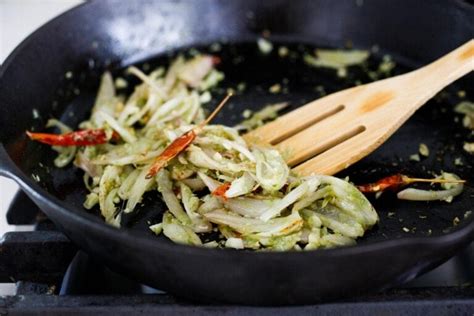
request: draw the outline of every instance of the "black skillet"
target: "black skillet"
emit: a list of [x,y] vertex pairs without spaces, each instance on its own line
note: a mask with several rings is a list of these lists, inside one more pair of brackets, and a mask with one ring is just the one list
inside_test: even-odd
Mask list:
[[[220,117],[220,121],[229,124],[239,122],[244,108],[257,108],[269,102],[288,100],[295,107],[320,96],[322,84],[329,93],[354,84],[356,79],[366,82],[370,80],[360,68],[350,70],[348,79],[337,78],[332,70],[316,70],[303,65],[300,56],[314,46],[371,48],[375,43],[380,49],[367,67],[374,70],[381,55],[389,52],[400,66],[393,73],[399,73],[438,58],[474,36],[474,8],[464,1],[289,1],[202,0],[166,1],[93,1],[77,7],[43,26],[20,45],[3,64],[0,71],[0,174],[14,179],[22,188],[72,241],[113,268],[146,284],[189,299],[250,304],[304,304],[383,289],[411,279],[442,262],[470,243],[474,235],[474,222],[464,214],[473,209],[473,158],[462,150],[462,144],[473,137],[456,119],[451,107],[461,99],[458,89],[464,90],[468,98],[473,96],[473,74],[459,81],[420,110],[385,144],[370,156],[340,175],[349,175],[354,182],[367,182],[400,171],[417,176],[428,176],[430,171],[454,171],[469,181],[463,194],[452,202],[401,202],[388,193],[373,201],[381,218],[380,223],[353,247],[305,252],[270,253],[206,249],[176,245],[147,231],[145,224],[159,220],[163,207],[156,193],[147,194],[143,208],[123,223],[127,229],[119,230],[105,225],[95,212],[87,212],[82,208],[85,192],[82,182],[82,173],[73,167],[58,170],[52,167],[53,152],[46,146],[27,141],[24,134],[27,129],[42,130],[48,117],[57,117],[74,126],[88,115],[101,72],[108,67],[119,74],[124,65],[145,60],[144,68],[167,61],[170,54],[195,45],[204,49],[216,41],[227,43],[218,54],[222,57],[221,69],[228,75],[222,87],[234,87],[243,80],[247,85],[245,92],[236,96]],[[276,49],[267,57],[256,50],[255,39],[265,31],[269,31],[272,42],[285,44],[297,53],[297,58],[279,58]],[[418,163],[408,161],[409,155],[417,152],[420,141],[429,145],[432,155]],[[270,94],[267,89],[279,81],[290,93]],[[464,163],[456,167],[452,161],[459,157]],[[33,119],[32,109],[39,111],[40,118]],[[33,180],[32,173],[40,177],[39,184]],[[453,227],[454,217],[460,218],[460,223]],[[218,90],[214,92],[216,100],[223,91]],[[64,77],[70,70],[72,78]]]

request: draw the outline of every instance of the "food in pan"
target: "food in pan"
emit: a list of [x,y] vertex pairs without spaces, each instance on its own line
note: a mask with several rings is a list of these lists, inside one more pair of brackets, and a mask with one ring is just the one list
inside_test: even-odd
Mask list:
[[[206,118],[202,104],[210,100],[209,89],[222,79],[223,75],[214,68],[217,59],[207,55],[200,55],[191,59],[177,58],[166,71],[161,68],[146,74],[132,66],[128,71],[143,81],[129,97],[116,95],[113,77],[107,72],[103,76],[91,117],[78,127],[82,130],[75,132],[56,120],[51,120],[48,125],[60,128],[62,135],[29,133],[31,138],[52,145],[59,154],[55,162],[61,168],[73,160],[76,167],[84,170],[84,183],[90,191],[84,204],[88,210],[98,205],[102,215],[108,223],[119,226],[122,213],[133,213],[145,192],[154,190],[160,193],[167,207],[161,223],[153,224],[150,229],[178,243],[216,247],[244,248],[278,250],[321,248],[352,244],[378,221],[377,214],[365,196],[348,182],[333,177],[320,175],[301,177],[293,175],[278,150],[246,144],[236,128],[212,124],[200,125]],[[186,134],[197,129],[201,129],[175,158],[162,160],[162,154]],[[260,113],[260,119],[273,116],[279,105]],[[243,124],[250,128],[257,125],[255,118]]]
[[[438,179],[425,180],[399,175],[357,188],[347,181],[330,176],[318,175],[303,177],[293,174],[278,151],[270,147],[246,143],[238,132],[259,127],[265,120],[275,118],[286,103],[270,105],[235,127],[209,123],[226,100],[211,115],[206,116],[203,105],[211,100],[210,90],[225,76],[214,68],[220,59],[209,55],[198,55],[189,59],[179,56],[167,70],[159,68],[147,74],[133,66],[127,71],[142,81],[129,96],[117,94],[116,87],[125,87],[127,82],[106,72],[103,76],[90,118],[79,125],[80,130],[76,131],[56,120],[49,120],[47,127],[57,127],[62,134],[28,133],[30,138],[50,145],[59,153],[55,161],[55,166],[64,167],[73,161],[75,166],[84,171],[84,182],[89,191],[84,204],[86,209],[98,208],[107,223],[120,227],[122,214],[135,212],[145,192],[158,191],[167,207],[160,223],[152,223],[150,229],[157,234],[163,234],[176,243],[212,247],[245,248],[266,250],[319,249],[352,244],[378,221],[378,215],[363,193],[377,192],[418,181],[446,183],[443,191],[425,191],[414,189],[405,189],[398,194],[399,198],[419,200],[450,199],[462,191],[462,184],[457,176],[445,173]],[[341,73],[348,66],[366,59],[367,53],[357,51],[349,55],[338,52],[320,51],[318,59],[305,58],[315,66],[332,67]]]

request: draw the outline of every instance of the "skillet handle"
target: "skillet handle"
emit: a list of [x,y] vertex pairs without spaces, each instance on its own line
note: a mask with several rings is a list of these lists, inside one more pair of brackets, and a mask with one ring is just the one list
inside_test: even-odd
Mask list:
[[2,143],[0,143],[0,176],[4,176],[12,179],[15,180],[15,175],[13,171],[17,168],[10,158],[4,147]]
[[[15,195],[11,201],[8,211],[6,215],[8,223],[12,225],[27,225],[34,224],[38,213],[38,207],[28,195],[25,191],[26,184],[17,176],[18,172],[18,167],[13,162],[2,144],[0,142],[0,176],[3,176],[12,180],[21,188],[17,190]],[[19,207],[25,211],[20,214],[14,210]],[[13,206],[14,207],[13,211],[9,210]]]
[[[14,165],[11,160],[3,145],[0,142],[0,177],[4,176],[13,180],[18,184],[18,182],[15,177],[12,171]],[[15,197],[11,200],[5,198],[0,202],[5,203],[9,203],[8,210],[2,217],[6,215],[7,219],[7,223],[13,224],[10,219],[12,212],[10,212],[10,207],[15,199],[16,198],[23,192],[16,187],[13,191],[16,191]],[[0,179],[3,186],[6,180]],[[25,201],[32,201],[28,198],[26,198]],[[7,188],[2,188],[3,193]],[[1,233],[0,236],[1,238]]]

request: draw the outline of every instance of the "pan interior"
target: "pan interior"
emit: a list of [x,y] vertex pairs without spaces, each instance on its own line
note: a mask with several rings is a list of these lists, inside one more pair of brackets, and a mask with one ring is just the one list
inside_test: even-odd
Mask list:
[[[468,87],[468,79],[463,79],[449,87],[432,99],[400,128],[389,140],[373,153],[355,165],[337,175],[357,184],[371,182],[395,173],[401,173],[418,177],[430,177],[443,171],[453,172],[468,181],[463,194],[451,202],[410,202],[398,200],[393,192],[387,192],[377,199],[370,197],[380,217],[380,223],[366,234],[359,243],[412,236],[442,235],[467,224],[470,220],[465,218],[473,208],[474,189],[471,184],[474,179],[473,175],[474,159],[462,148],[465,141],[473,141],[473,134],[461,125],[462,117],[453,111],[454,105],[473,96],[474,91]],[[377,72],[385,54],[379,49],[372,48],[371,57],[365,65],[350,67],[346,77],[338,77],[335,70],[311,67],[304,63],[303,56],[308,53],[312,54],[315,46],[274,41],[273,50],[269,55],[260,52],[255,42],[232,44],[207,45],[196,48],[185,48],[163,55],[151,57],[135,64],[146,72],[162,65],[168,65],[170,60],[178,54],[192,55],[198,51],[211,53],[220,57],[222,61],[218,68],[225,73],[225,80],[212,91],[213,101],[207,106],[212,109],[230,88],[237,92],[214,122],[232,126],[243,120],[242,114],[246,109],[257,110],[268,104],[287,101],[291,104],[287,111],[330,93],[358,84],[372,82],[371,72]],[[82,204],[87,193],[82,180],[83,172],[72,166],[61,169],[55,168],[53,164],[55,153],[46,146],[31,142],[22,141],[24,148],[20,151],[25,159],[21,159],[21,167],[28,175],[34,175],[45,189],[74,208],[82,209]],[[52,102],[52,113],[40,113],[39,119],[34,120],[32,128],[37,131],[42,130],[48,118],[55,117],[74,128],[89,116],[102,70],[94,68],[94,62],[84,61],[83,66],[72,70],[72,77],[63,79],[63,86],[57,91],[57,98]],[[142,203],[134,213],[123,218],[123,226],[152,236],[147,226],[160,220],[165,207],[157,192],[149,192],[145,196]],[[397,65],[389,75],[399,74],[410,70],[414,66],[396,56],[391,56]],[[417,153],[420,143],[424,143],[430,148],[430,155],[418,162],[410,161],[409,156]],[[112,64],[110,68],[116,76],[121,76],[129,80],[129,87],[139,82],[124,73],[127,65]],[[272,93],[270,88],[276,85],[280,87],[279,93]],[[280,47],[286,47],[289,53],[283,57]],[[118,92],[129,94],[132,90],[128,88]],[[457,218],[461,221],[456,228],[453,223]],[[99,216],[98,208],[91,211]],[[380,79],[387,76],[378,72]]]

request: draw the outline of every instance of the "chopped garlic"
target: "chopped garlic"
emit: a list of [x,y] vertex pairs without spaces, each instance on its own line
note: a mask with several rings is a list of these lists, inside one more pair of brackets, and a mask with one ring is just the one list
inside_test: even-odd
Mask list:
[[276,94],[277,93],[281,92],[281,85],[277,83],[277,84],[272,85],[269,89],[269,92],[272,93]]
[[157,235],[161,234],[161,233],[163,229],[163,224],[161,223],[157,223],[159,224],[156,224],[149,226],[149,229],[154,233]]
[[420,159],[420,155],[418,154],[412,154],[414,155],[410,155],[409,159],[410,161],[414,161],[418,162],[422,159]]
[[232,238],[228,238],[225,243],[225,247],[228,248],[240,249],[244,249],[244,245],[242,239],[238,238],[236,238],[230,237]]
[[248,109],[247,109],[243,111],[242,116],[247,119],[250,118],[251,114],[252,116],[252,111]]
[[429,149],[427,145],[423,143],[420,143],[419,148],[419,152],[422,156],[427,157],[428,157],[430,153]]
[[289,52],[289,50],[286,46],[283,46],[279,47],[278,51],[278,55],[283,58],[284,57],[288,56]]
[[40,182],[41,181],[40,176],[36,174],[32,174],[32,178],[37,182]]
[[453,220],[453,226],[457,226],[460,222],[460,221],[459,217],[455,217]]
[[117,77],[114,82],[115,88],[120,89],[126,88],[128,86],[128,82],[123,78],[119,77]]
[[261,52],[264,54],[269,54],[273,49],[273,44],[269,41],[263,38],[260,38],[257,40],[257,44],[260,51]]
[[40,117],[39,111],[35,108],[33,108],[32,113],[34,119],[39,119]]
[[474,142],[472,143],[465,142],[463,148],[465,151],[471,154],[474,154]]
[[456,157],[458,158],[455,158],[454,163],[454,165],[458,166],[462,166],[464,165],[462,159],[460,157]]

